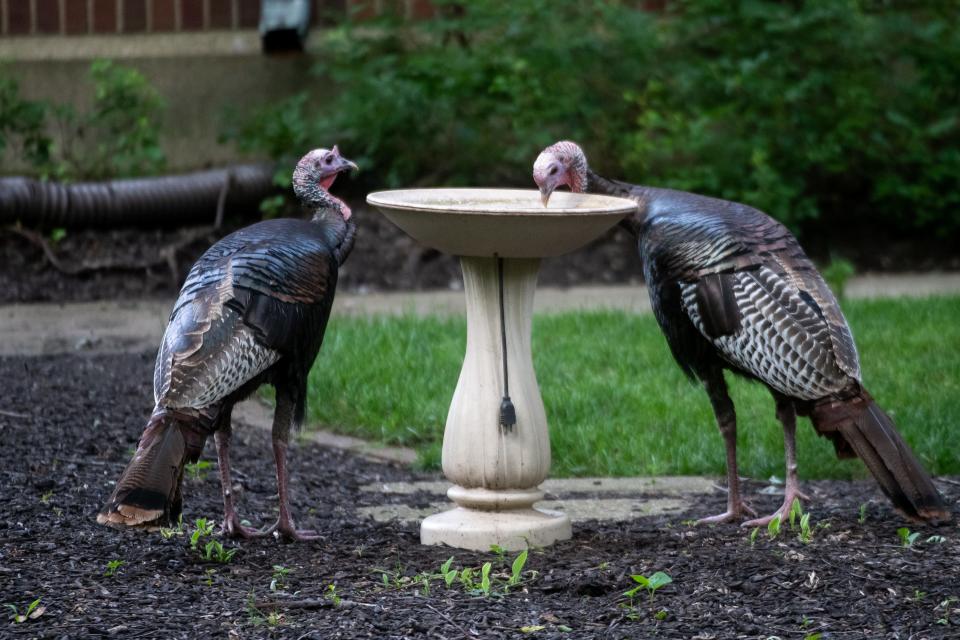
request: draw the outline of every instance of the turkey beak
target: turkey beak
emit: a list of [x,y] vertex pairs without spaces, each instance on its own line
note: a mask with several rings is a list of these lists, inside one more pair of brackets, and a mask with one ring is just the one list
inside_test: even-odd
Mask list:
[[540,190],[542,205],[546,207],[554,189],[553,187],[540,186]]

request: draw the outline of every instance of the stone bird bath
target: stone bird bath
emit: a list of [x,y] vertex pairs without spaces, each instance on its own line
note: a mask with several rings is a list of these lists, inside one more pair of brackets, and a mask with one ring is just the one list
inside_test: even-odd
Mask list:
[[457,507],[425,518],[421,527],[421,542],[485,551],[495,544],[509,551],[548,544],[571,537],[571,523],[565,514],[532,508],[544,495],[537,487],[548,475],[551,457],[546,415],[533,367],[530,336],[534,293],[541,258],[571,252],[599,236],[636,208],[634,201],[606,196],[557,192],[544,209],[538,190],[452,188],[383,191],[369,194],[366,202],[380,209],[386,217],[423,245],[461,257],[467,317],[467,343],[463,365],[447,417],[442,450],[442,471],[453,484],[447,493]]

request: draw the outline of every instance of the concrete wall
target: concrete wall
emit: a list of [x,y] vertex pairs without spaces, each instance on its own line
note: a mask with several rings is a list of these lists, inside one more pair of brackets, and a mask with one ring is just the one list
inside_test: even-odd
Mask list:
[[[0,58],[19,79],[22,95],[28,98],[70,103],[83,110],[89,106],[92,88],[88,78],[90,62],[97,57],[109,58],[141,71],[166,100],[167,106],[161,135],[169,169],[176,171],[193,169],[245,159],[230,145],[216,142],[223,129],[225,109],[248,110],[308,88],[320,95],[321,84],[308,72],[315,59],[312,53],[269,56],[261,55],[258,33],[249,31],[104,36],[0,38]],[[21,161],[8,152],[0,168],[0,174],[25,170]]]

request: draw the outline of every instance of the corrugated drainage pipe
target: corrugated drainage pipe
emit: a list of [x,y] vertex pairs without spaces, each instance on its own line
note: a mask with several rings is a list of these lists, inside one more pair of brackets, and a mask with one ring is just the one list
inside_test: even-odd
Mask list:
[[278,190],[273,183],[274,166],[270,164],[243,165],[179,175],[81,183],[46,182],[24,177],[0,178],[0,224],[21,223],[29,227],[63,227],[67,228],[141,226],[174,226],[184,224],[211,224],[217,222],[218,212],[242,213],[256,210],[263,198]]

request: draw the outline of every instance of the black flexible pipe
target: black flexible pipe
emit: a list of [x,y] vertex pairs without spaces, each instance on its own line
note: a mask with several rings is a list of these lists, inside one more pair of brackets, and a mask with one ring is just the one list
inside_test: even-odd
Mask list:
[[67,228],[133,226],[173,226],[186,223],[201,224],[214,222],[218,211],[218,201],[226,187],[226,195],[223,208],[232,213],[255,211],[263,198],[277,190],[273,182],[274,166],[269,164],[243,165],[179,175],[80,183],[46,182],[24,177],[0,178],[0,224],[12,224],[18,222],[30,227],[63,227]]

